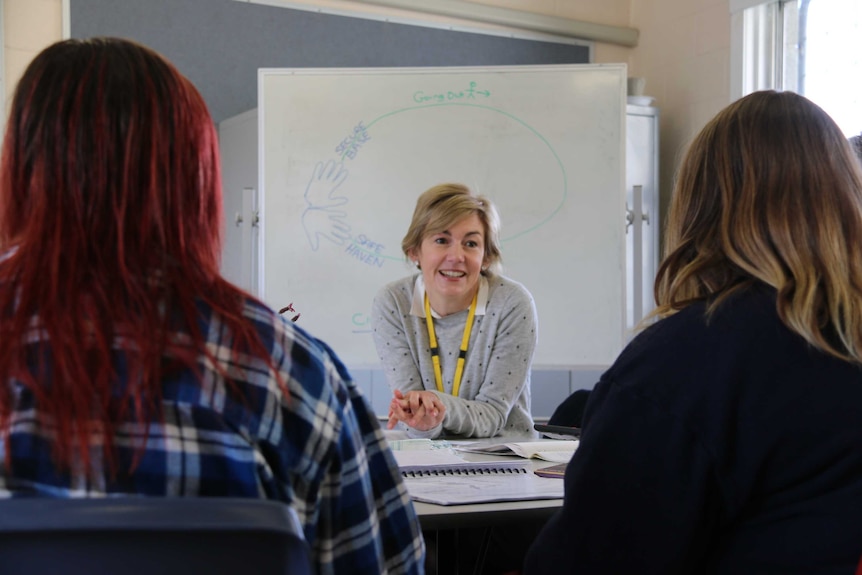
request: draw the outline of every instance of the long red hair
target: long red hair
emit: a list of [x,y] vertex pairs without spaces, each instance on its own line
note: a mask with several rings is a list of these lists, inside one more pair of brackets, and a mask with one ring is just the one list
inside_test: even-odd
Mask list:
[[[113,423],[129,418],[144,422],[160,416],[161,376],[171,363],[196,370],[200,354],[208,354],[214,365],[220,364],[207,350],[199,325],[199,303],[210,306],[234,337],[234,353],[249,351],[270,363],[254,330],[242,316],[243,293],[219,276],[222,211],[217,133],[204,101],[192,84],[158,53],[128,40],[102,38],[59,42],[42,51],[28,67],[16,89],[5,136],[0,179],[0,383],[0,430],[8,440],[14,381],[31,389],[46,423],[56,427],[56,459],[69,466],[77,454],[88,469],[91,438],[96,434],[105,437],[105,454],[112,466]],[[114,372],[111,349],[123,352],[127,366],[123,377]],[[190,334],[190,341],[174,341],[175,327]]]

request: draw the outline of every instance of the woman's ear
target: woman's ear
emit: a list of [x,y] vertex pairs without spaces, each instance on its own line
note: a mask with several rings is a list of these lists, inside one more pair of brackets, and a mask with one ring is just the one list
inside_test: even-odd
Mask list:
[[413,264],[417,266],[417,268],[419,267],[418,258],[419,260],[419,255],[416,251],[415,249],[409,249],[406,254],[407,256]]

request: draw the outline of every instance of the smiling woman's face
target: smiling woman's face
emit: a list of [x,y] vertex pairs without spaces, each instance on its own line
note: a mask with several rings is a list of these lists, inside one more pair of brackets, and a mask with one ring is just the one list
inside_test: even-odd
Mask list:
[[424,237],[419,248],[410,254],[411,259],[419,264],[431,306],[441,317],[468,308],[478,287],[478,282],[484,261],[485,247],[484,227],[478,215],[474,213],[454,223],[447,230]]

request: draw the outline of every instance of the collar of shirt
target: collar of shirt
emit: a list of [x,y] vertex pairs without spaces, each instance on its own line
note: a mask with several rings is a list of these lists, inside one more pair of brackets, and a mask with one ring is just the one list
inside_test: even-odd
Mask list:
[[[424,280],[421,273],[416,276],[414,287],[410,314],[421,318],[425,318],[424,302],[425,292]],[[484,315],[485,313],[489,289],[487,278],[484,276],[480,276],[479,281],[479,289],[477,299],[477,305],[475,315]],[[431,312],[433,318],[437,319],[441,318],[432,307]]]

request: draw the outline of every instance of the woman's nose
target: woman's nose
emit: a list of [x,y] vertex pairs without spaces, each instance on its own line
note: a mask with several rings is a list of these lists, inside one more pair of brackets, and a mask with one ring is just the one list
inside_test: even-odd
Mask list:
[[456,244],[452,244],[449,249],[447,255],[449,259],[457,261],[461,261],[464,257],[464,250],[460,245]]

